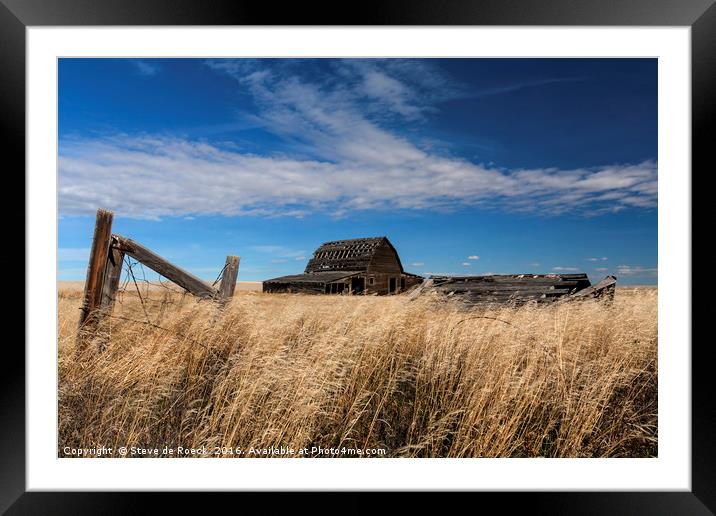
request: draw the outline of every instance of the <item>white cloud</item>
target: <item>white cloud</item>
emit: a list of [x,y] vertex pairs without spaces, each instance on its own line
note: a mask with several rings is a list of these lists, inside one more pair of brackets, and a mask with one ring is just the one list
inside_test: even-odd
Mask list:
[[465,267],[470,267],[471,265],[471,263],[467,262],[463,262],[461,265]]
[[390,108],[400,114],[409,117],[414,117],[420,112],[419,108],[413,105],[410,101],[410,93],[407,89],[404,84],[380,71],[376,70],[371,70],[364,73],[363,84],[363,88],[366,94],[371,97],[382,100],[387,103]]
[[618,265],[616,268],[617,275],[635,277],[656,277],[658,274],[658,268],[654,267],[650,267],[625,265]]
[[594,269],[598,272],[607,272],[608,270],[608,268],[601,267],[599,268]]
[[127,59],[136,69],[140,74],[148,76],[155,75],[161,69],[157,64],[148,62],[144,60],[138,59]]
[[[530,181],[519,180],[521,174],[477,165],[463,160],[427,154],[400,138],[385,134],[372,126],[354,138],[335,139],[336,153],[325,159],[294,159],[281,156],[259,156],[223,149],[208,143],[161,136],[133,136],[119,135],[103,138],[66,140],[62,142],[59,160],[60,174],[60,209],[63,214],[91,214],[99,207],[112,209],[125,216],[143,218],[214,214],[231,215],[281,215],[299,217],[311,212],[325,212],[341,215],[353,210],[398,208],[445,210],[467,205],[554,214],[584,210],[592,198],[590,193],[579,190],[580,178],[588,178],[590,171],[555,172],[550,170],[530,171]],[[656,164],[647,162],[639,166],[656,181]],[[590,210],[614,211],[620,204],[607,203]],[[656,198],[644,199],[643,207],[656,206]],[[559,187],[551,181],[560,176]]]
[[566,272],[574,272],[579,271],[579,268],[575,267],[556,266],[551,269],[555,271]]
[[421,267],[425,265],[424,262],[412,262],[410,265],[414,267]]
[[539,267],[541,264],[538,262],[532,262],[528,264],[529,266],[534,267]]
[[598,258],[594,257],[590,257],[585,259],[588,261],[595,262],[599,260]]
[[452,94],[447,79],[429,70],[415,70],[402,61],[348,62],[336,65],[343,81],[309,80],[289,63],[281,73],[261,67],[259,60],[209,61],[209,67],[234,77],[242,91],[251,95],[259,111],[250,120],[283,140],[282,146],[265,155],[252,154],[230,146],[156,134],[118,134],[84,138],[65,138],[60,142],[59,169],[60,210],[62,214],[91,214],[100,206],[124,216],[142,218],[219,214],[299,217],[318,212],[340,217],[352,211],[373,209],[448,210],[470,206],[554,215],[572,211],[590,215],[632,208],[652,208],[656,206],[657,165],[654,161],[574,170],[545,169],[511,170],[477,163],[424,148],[385,124],[385,116],[397,117],[404,122],[419,118],[434,110],[434,101]]
[[480,259],[480,256],[476,255],[472,255],[468,256],[468,259],[471,260],[475,261]]

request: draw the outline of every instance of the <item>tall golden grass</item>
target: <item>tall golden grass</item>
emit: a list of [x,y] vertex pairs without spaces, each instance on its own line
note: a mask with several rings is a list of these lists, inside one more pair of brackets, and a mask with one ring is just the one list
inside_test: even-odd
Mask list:
[[238,293],[222,313],[214,304],[170,295],[175,304],[147,303],[153,326],[141,322],[146,317],[137,297],[126,293],[100,331],[105,350],[98,353],[96,342],[81,349],[74,342],[81,292],[59,291],[59,456],[63,447],[206,447],[212,457],[215,447],[235,448],[312,448],[385,449],[388,457],[645,457],[657,455],[657,289],[619,289],[612,305],[590,302],[542,306],[476,308],[468,311],[426,295],[411,302],[404,296],[378,297],[320,296]]

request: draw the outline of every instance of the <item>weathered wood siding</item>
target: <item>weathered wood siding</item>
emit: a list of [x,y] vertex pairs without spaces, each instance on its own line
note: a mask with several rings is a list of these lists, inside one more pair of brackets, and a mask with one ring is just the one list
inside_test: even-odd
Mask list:
[[388,274],[393,273],[399,276],[403,271],[396,252],[386,241],[383,241],[375,250],[371,261],[367,269],[367,273]]
[[[366,275],[366,294],[378,294],[383,295],[389,293],[389,282],[391,277],[397,278],[401,277],[399,273],[391,273],[373,272]],[[372,279],[374,284],[370,284]]]
[[[418,284],[422,283],[423,279],[422,277],[401,273],[377,273],[367,274],[366,293],[371,294],[375,293],[381,295],[390,294],[390,279],[394,278],[396,282],[396,290],[392,293],[397,294],[406,291]],[[374,280],[373,286],[370,283],[371,276]]]
[[263,284],[263,292],[276,293],[296,293],[317,294],[321,294],[325,293],[325,283],[297,282],[289,283],[291,282],[279,282],[265,281]]

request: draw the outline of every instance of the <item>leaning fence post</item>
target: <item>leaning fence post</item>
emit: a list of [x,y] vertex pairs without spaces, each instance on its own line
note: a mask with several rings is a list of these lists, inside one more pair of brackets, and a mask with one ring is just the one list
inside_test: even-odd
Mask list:
[[224,302],[228,302],[233,297],[236,285],[240,259],[240,256],[227,256],[225,265],[223,270],[221,282],[219,290],[219,299]]
[[112,236],[110,249],[106,266],[105,277],[102,292],[101,308],[107,311],[111,310],[116,299],[120,280],[125,253],[113,245],[117,240]]
[[236,256],[228,256],[223,270],[220,288],[218,289],[169,262],[144,246],[120,235],[112,234],[113,212],[98,208],[97,213],[84,290],[76,340],[77,353],[83,351],[90,340],[97,342],[100,350],[104,349],[107,338],[97,338],[97,330],[102,319],[110,314],[116,299],[125,255],[133,258],[198,297],[218,301],[224,305],[232,298],[235,290],[240,258]]
[[110,251],[113,212],[98,208],[97,214],[84,289],[84,293],[78,327],[78,344],[84,348],[84,338],[96,328],[103,304],[104,288],[106,278],[108,259]]

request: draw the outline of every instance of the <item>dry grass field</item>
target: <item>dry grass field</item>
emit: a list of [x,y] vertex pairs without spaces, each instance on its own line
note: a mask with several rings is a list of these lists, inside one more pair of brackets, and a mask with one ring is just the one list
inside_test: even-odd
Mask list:
[[[387,457],[647,457],[657,455],[657,290],[653,288],[620,288],[611,307],[594,301],[546,306],[480,308],[467,311],[427,295],[411,302],[406,297],[271,295],[240,290],[222,313],[214,304],[174,293],[151,292],[144,304],[128,289],[101,331],[102,354],[97,352],[99,341],[80,349],[74,341],[82,290],[59,286],[59,457],[66,446],[77,448],[133,446],[148,448],[179,447],[205,449],[207,456],[236,456],[254,447],[275,456],[278,448],[338,449],[338,456],[350,456],[340,449],[384,450]],[[310,452],[309,456],[326,456],[326,452]],[[145,324],[146,312],[153,325]]]

